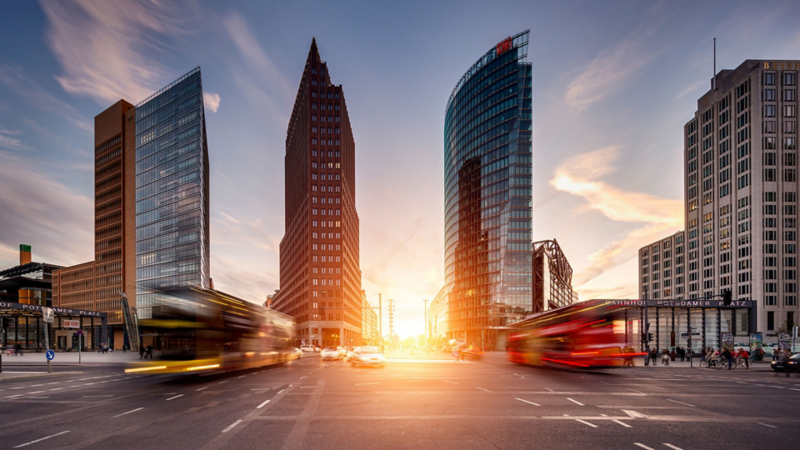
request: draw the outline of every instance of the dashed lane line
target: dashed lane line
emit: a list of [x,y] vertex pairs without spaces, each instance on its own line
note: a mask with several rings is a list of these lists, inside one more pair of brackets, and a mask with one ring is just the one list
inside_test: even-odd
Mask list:
[[223,430],[222,433],[226,433],[242,422],[241,418],[240,420],[238,420]]
[[767,427],[775,429],[779,428],[778,427],[771,425],[759,422],[755,422],[758,424]]
[[695,407],[697,406],[693,405],[687,403],[674,400],[670,399],[666,399],[669,401],[676,403],[685,405],[691,407]]
[[36,443],[52,438],[58,436],[71,432],[69,431],[62,431],[62,432],[51,435],[26,443],[13,447],[14,448],[20,448]]
[[271,399],[265,401],[259,405],[258,404],[257,409],[260,409],[269,403],[270,403]]
[[531,404],[538,407],[542,405],[533,402],[518,398],[515,399],[517,400],[526,403]]
[[594,428],[597,428],[598,426],[586,421],[579,419],[575,419],[576,421],[584,424]]
[[136,412],[143,409],[143,407],[141,407],[130,411],[113,416],[113,418],[119,417]]
[[627,428],[632,428],[632,426],[627,424],[626,423],[616,419],[613,419],[613,422],[615,422]]
[[568,398],[566,399],[580,406],[585,406],[585,405],[571,398]]
[[477,387],[477,389],[487,392],[492,392],[492,391],[479,387]]
[[179,394],[181,395],[177,395],[173,397],[171,397],[167,399],[165,400],[168,401],[179,398],[184,396],[184,394]]
[[196,391],[200,391],[204,390],[208,388],[208,386],[201,388],[196,390]]
[[662,444],[674,450],[684,450],[676,446],[669,443],[664,443]]
[[633,444],[641,448],[648,450],[655,450],[653,448],[640,443],[635,443]]

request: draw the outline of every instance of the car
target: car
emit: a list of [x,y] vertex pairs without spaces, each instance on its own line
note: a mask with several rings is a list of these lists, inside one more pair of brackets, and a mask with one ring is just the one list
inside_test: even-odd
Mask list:
[[336,349],[331,347],[327,347],[321,351],[321,356],[322,360],[337,360],[341,359],[341,355],[339,351],[339,350]]
[[304,352],[314,352],[315,350],[313,346],[305,345],[300,347],[300,350]]
[[347,351],[346,356],[345,354],[344,360],[347,361],[351,359],[360,348],[361,347],[354,347]]
[[381,353],[379,348],[375,346],[367,346],[363,347],[360,347],[355,351],[353,356],[350,359],[354,367],[361,365],[376,366],[385,366],[385,357],[383,353]]
[[341,358],[343,358],[346,356],[347,352],[347,351],[345,348],[341,347],[337,347],[337,351],[339,352]]
[[779,360],[771,362],[771,367],[773,371],[778,372],[800,372],[800,353],[794,355],[787,360]]
[[292,351],[292,355],[297,359],[301,359],[302,357],[304,352],[299,348],[293,348]]

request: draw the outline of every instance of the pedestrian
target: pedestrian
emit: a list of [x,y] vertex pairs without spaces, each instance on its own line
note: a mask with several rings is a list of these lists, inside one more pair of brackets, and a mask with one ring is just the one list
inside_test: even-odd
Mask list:
[[749,360],[750,356],[748,352],[747,352],[745,348],[741,348],[739,353],[739,357],[743,358],[746,365],[746,368],[749,369]]
[[725,360],[727,360],[728,364],[728,370],[730,370],[732,365],[732,359],[733,361],[732,355],[729,349],[725,348],[723,352],[722,352],[720,356]]
[[123,354],[125,354],[127,350],[127,344],[123,344],[122,349]]
[[679,347],[679,353],[681,362],[685,361],[686,351],[683,347]]
[[15,351],[14,356],[20,355],[18,356],[23,356],[21,343],[17,342],[15,345]]
[[671,361],[675,361],[676,359],[676,352],[674,348],[673,349],[670,354],[670,357]]
[[145,346],[144,346],[140,344],[139,347],[140,359],[142,359],[144,358],[145,350]]
[[668,350],[666,349],[664,349],[662,353],[662,365],[669,365],[670,358],[670,354]]
[[152,344],[148,346],[147,352],[151,360],[153,359],[154,347]]

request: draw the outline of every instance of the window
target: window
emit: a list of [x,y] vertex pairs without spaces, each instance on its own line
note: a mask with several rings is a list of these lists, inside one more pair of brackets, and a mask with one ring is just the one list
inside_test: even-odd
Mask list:
[[764,101],[775,101],[776,99],[776,90],[774,89],[764,89]]
[[784,86],[794,86],[796,83],[796,74],[793,72],[784,72]]
[[784,150],[796,150],[796,138],[792,137],[788,137],[784,138]]
[[776,74],[773,72],[766,72],[768,73],[764,73],[764,85],[772,86],[775,85],[776,79]]
[[[774,321],[775,323],[774,316],[774,311],[768,311],[767,314],[767,330],[769,331],[773,331],[775,327],[774,326]],[[776,299],[774,304],[778,304]]]
[[768,105],[764,105],[764,116],[767,117],[775,117],[776,115],[776,105],[770,105],[772,104]]

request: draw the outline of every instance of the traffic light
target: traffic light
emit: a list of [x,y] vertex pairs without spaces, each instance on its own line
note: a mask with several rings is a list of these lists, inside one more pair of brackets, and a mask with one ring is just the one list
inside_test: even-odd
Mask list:
[[723,291],[723,298],[724,306],[730,306],[732,302],[732,292],[729,288],[728,290]]
[[652,342],[654,340],[654,336],[653,333],[648,333],[647,336],[647,342]]

